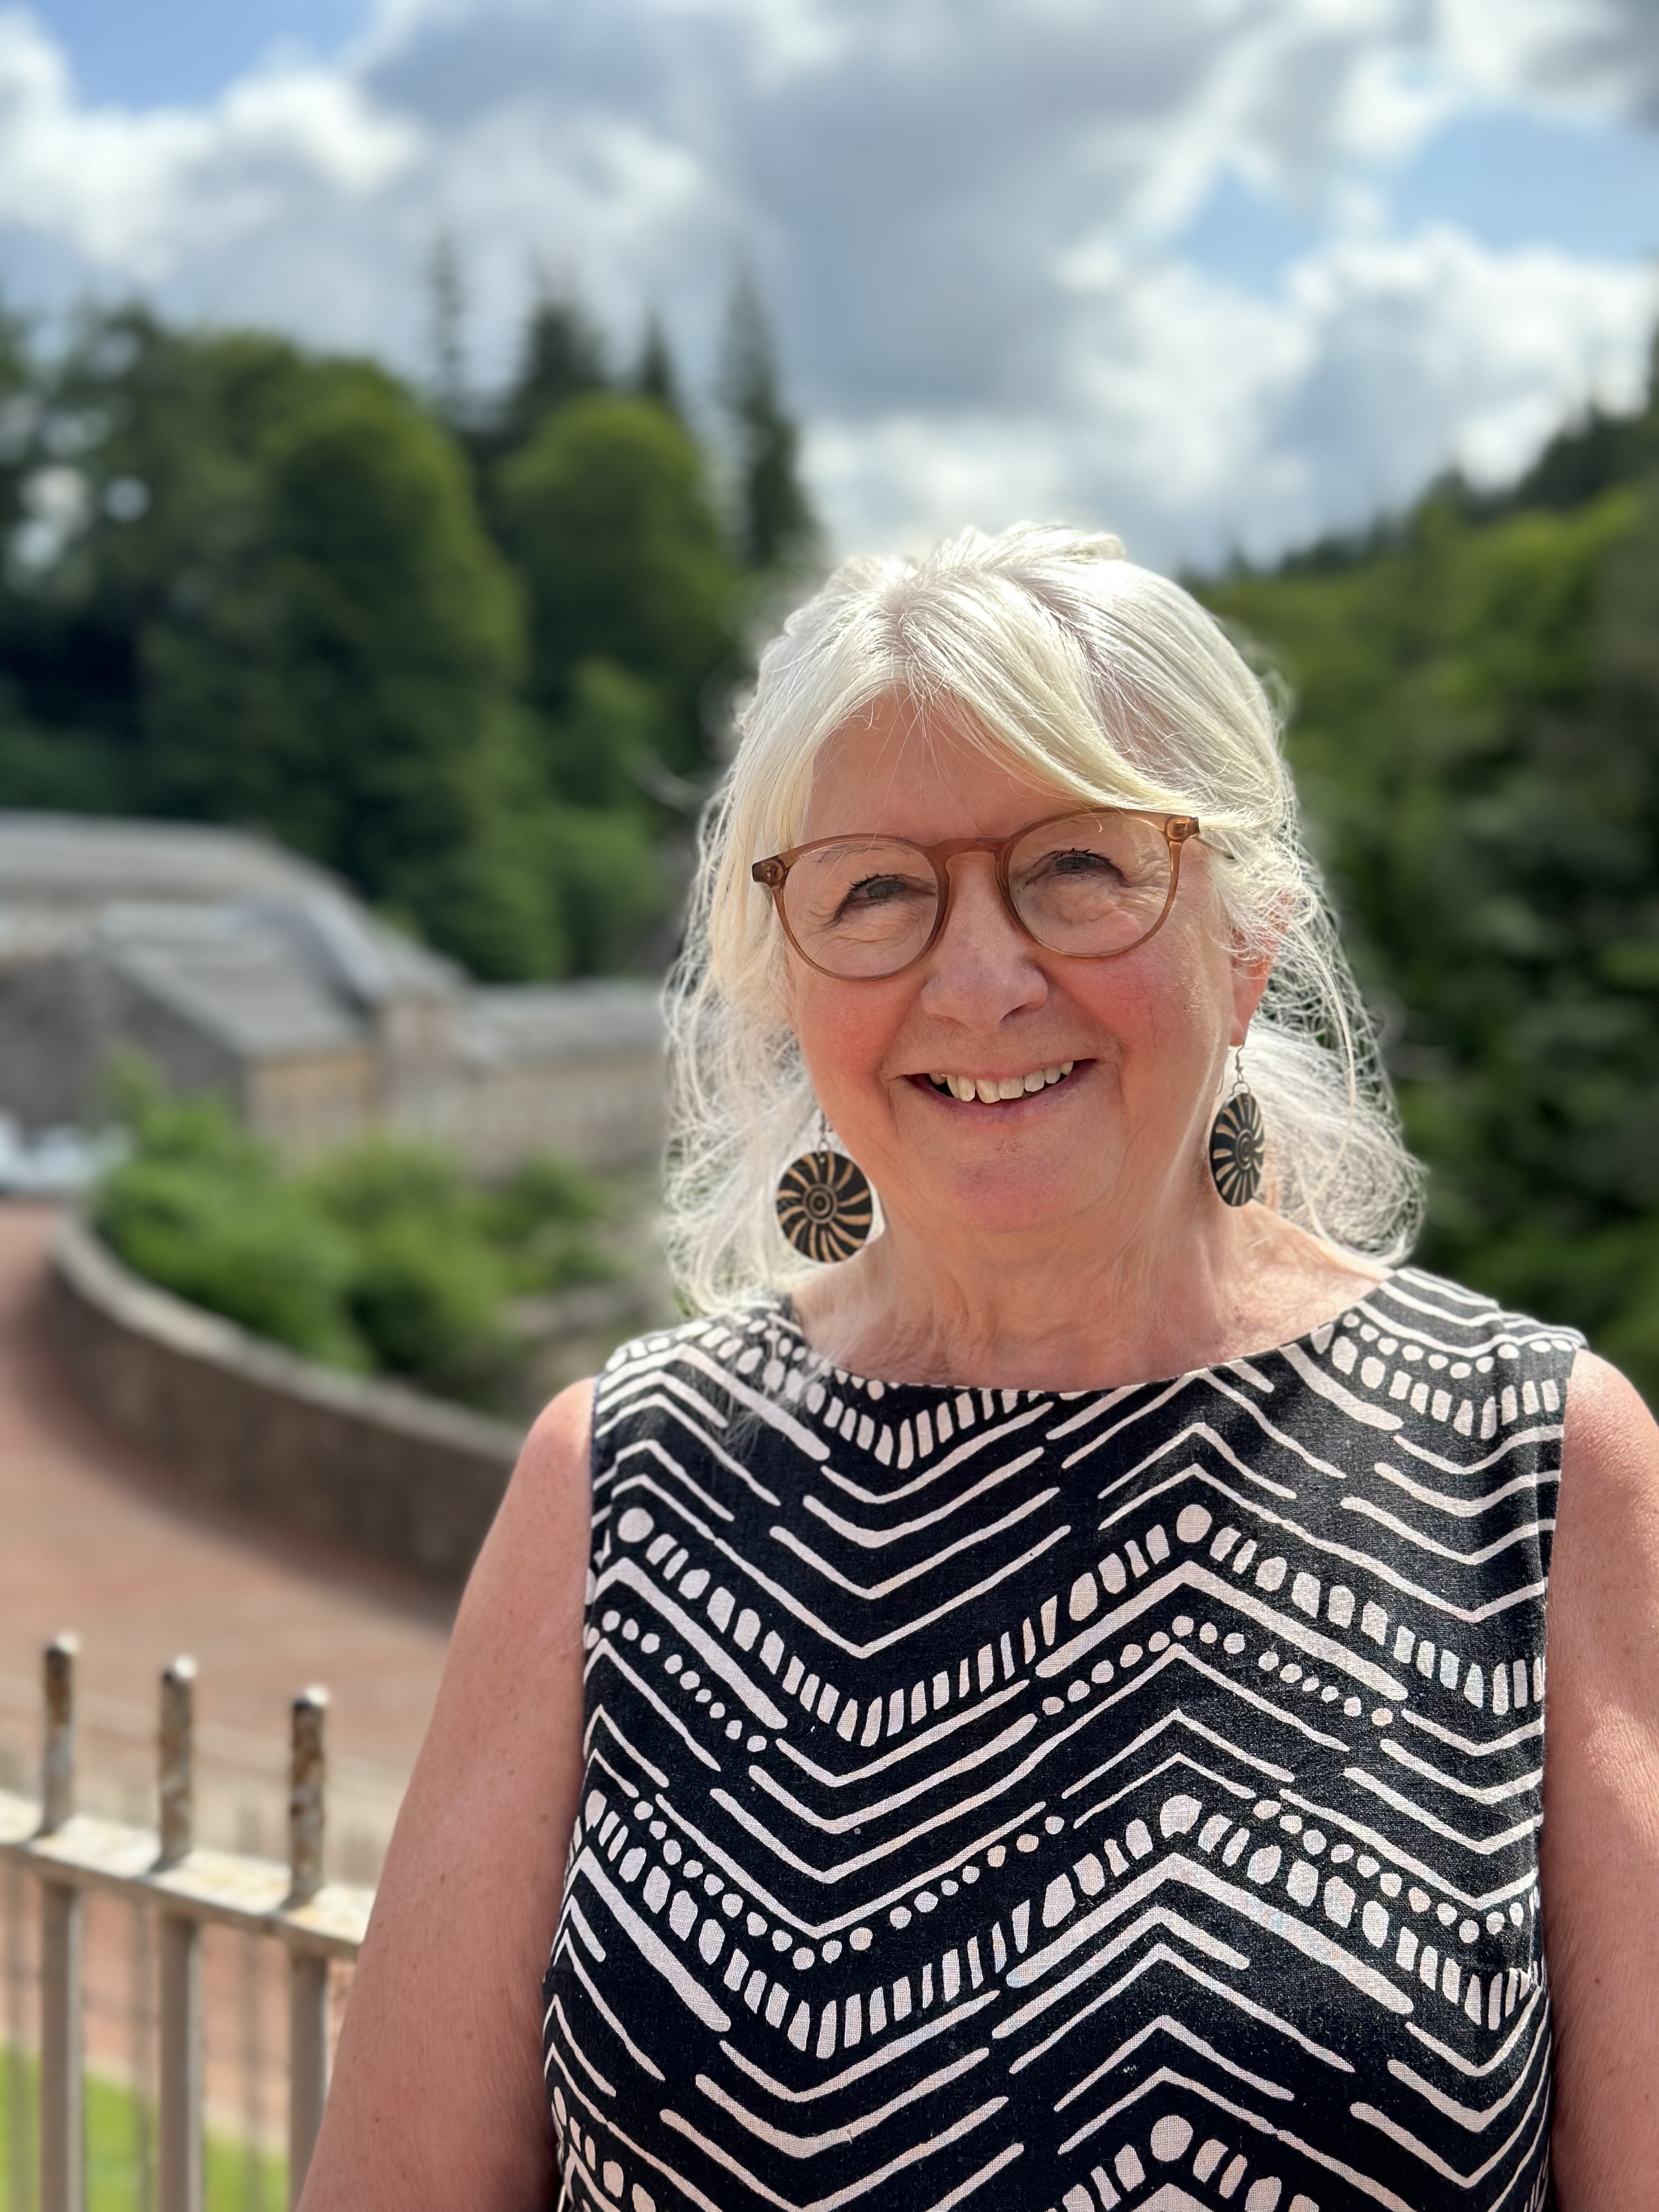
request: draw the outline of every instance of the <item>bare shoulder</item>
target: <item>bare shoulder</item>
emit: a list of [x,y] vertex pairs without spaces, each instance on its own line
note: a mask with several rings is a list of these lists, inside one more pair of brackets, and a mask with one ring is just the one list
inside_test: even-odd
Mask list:
[[1587,1349],[1574,1362],[1568,1389],[1562,1451],[1561,1483],[1550,1589],[1552,1671],[1559,1650],[1571,1662],[1579,1656],[1581,1637],[1595,1638],[1595,1649],[1653,1627],[1646,1608],[1659,1597],[1659,1427],[1638,1392],[1620,1371]]
[[511,2212],[551,2201],[554,2153],[541,2076],[539,1987],[559,1908],[563,1865],[580,1790],[583,1618],[589,1534],[589,1458],[592,1385],[582,1382],[556,1397],[533,1425],[463,1597],[432,1722],[393,1836],[342,2035],[336,2077],[303,2203],[315,2212],[444,2212],[463,2202],[484,2212]]
[[1659,2163],[1659,2081],[1651,2058],[1659,2044],[1659,1428],[1631,1382],[1606,1362],[1586,1352],[1576,1360],[1568,1392],[1559,1503],[1548,1595],[1548,1664],[1542,1857],[1545,1920],[1560,2054],[1554,2161],[1563,2212],[1633,2212],[1651,2203],[1651,2175]]
[[1659,1478],[1659,1426],[1638,1390],[1617,1368],[1586,1349],[1574,1361],[1569,1388],[1564,1447],[1564,1473],[1570,1480],[1573,1471],[1588,1471],[1589,1480],[1605,1479],[1650,1484]]
[[574,1569],[580,1563],[585,1576],[590,1507],[590,1463],[593,1383],[591,1378],[571,1385],[551,1401],[537,1419],[526,1439],[503,1501],[467,1586],[458,1620],[453,1655],[465,1656],[475,1637],[490,1643],[507,1627],[499,1608],[509,1600],[515,1613],[526,1604],[538,1632],[558,1630],[545,1600],[557,1589],[567,1593]]

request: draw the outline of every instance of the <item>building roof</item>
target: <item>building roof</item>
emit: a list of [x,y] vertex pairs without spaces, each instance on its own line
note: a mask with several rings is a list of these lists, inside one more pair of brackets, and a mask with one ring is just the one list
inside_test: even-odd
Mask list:
[[528,1066],[662,1050],[663,1024],[657,987],[634,980],[473,988],[458,966],[390,928],[327,872],[255,834],[206,825],[0,811],[0,971],[61,956],[96,962],[122,975],[240,1058],[255,1060],[329,1052],[373,1041],[377,1012],[395,1003],[439,1002],[447,1016],[447,1050],[474,1068]]
[[82,911],[94,910],[113,900],[220,901],[273,892],[342,889],[337,879],[318,866],[254,833],[213,825],[0,810],[0,908],[55,906]]
[[106,964],[244,1060],[339,1051],[360,1042],[366,1027],[362,1011],[297,952],[279,920],[253,906],[126,903],[108,908],[83,946],[82,957]]
[[457,1045],[463,1056],[480,1066],[541,1064],[586,1058],[661,1051],[665,1041],[659,987],[640,980],[582,980],[562,984],[478,987],[467,995],[457,1024]]
[[257,835],[208,825],[80,817],[0,810],[0,969],[25,966],[96,938],[106,950],[135,931],[148,942],[160,933],[199,942],[182,919],[191,911],[223,917],[205,928],[226,933],[228,945],[249,941],[254,914],[262,917],[265,939],[287,943],[289,960],[311,974],[325,996],[334,994],[365,1010],[398,998],[453,996],[465,981],[454,964],[390,928],[325,870]]

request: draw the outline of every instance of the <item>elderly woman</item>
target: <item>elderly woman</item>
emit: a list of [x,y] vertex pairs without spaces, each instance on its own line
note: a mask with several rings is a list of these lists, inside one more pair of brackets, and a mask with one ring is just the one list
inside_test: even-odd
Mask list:
[[526,2208],[1144,2208],[1644,2210],[1659,2201],[1659,1441],[1636,1394],[1573,1336],[1406,1266],[1417,1186],[1310,867],[1264,691],[1202,609],[1102,538],[1029,527],[842,568],[769,649],[709,835],[670,1020],[677,1100],[670,1222],[691,1322],[629,1345],[538,1421],[463,1604],[443,1692],[392,1849],[352,2002],[306,2212]]

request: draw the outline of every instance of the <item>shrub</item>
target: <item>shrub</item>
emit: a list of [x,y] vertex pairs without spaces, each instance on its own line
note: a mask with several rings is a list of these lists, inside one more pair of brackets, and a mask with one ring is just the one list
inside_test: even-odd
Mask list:
[[484,1395],[510,1363],[516,1346],[500,1318],[505,1285],[500,1261],[477,1236],[445,1236],[430,1219],[408,1215],[382,1220],[361,1237],[353,1254],[345,1298],[353,1322],[382,1370],[414,1379],[448,1395],[471,1398]]
[[350,1323],[343,1298],[352,1257],[348,1241],[282,1180],[268,1155],[239,1132],[223,1103],[212,1097],[179,1101],[131,1091],[134,1151],[106,1176],[95,1197],[94,1224],[125,1263],[144,1277],[301,1354],[356,1370],[369,1365],[369,1354]]
[[114,1087],[133,1149],[99,1186],[93,1209],[94,1225],[134,1272],[291,1350],[349,1370],[392,1373],[436,1392],[488,1405],[505,1397],[522,1347],[507,1317],[510,1296],[609,1279],[616,1270],[589,1234],[605,1210],[600,1189],[575,1167],[550,1157],[532,1160],[493,1188],[471,1181],[451,1154],[422,1139],[381,1133],[338,1150],[301,1176],[286,1175],[268,1151],[241,1131],[221,1098],[167,1097],[140,1066],[120,1069]]

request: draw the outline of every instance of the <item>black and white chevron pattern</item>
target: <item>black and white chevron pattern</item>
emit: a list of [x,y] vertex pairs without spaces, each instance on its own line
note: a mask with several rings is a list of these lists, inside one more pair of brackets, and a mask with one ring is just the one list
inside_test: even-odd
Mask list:
[[1300,1342],[1158,1385],[1072,1395],[890,1386],[827,1368],[778,1300],[635,1342],[614,1357],[597,1389],[583,1799],[544,1995],[547,2074],[567,2205],[714,2212],[1323,2212],[1548,2205],[1549,2008],[1538,1923],[1545,1592],[1566,1378],[1579,1340],[1409,1269]]

